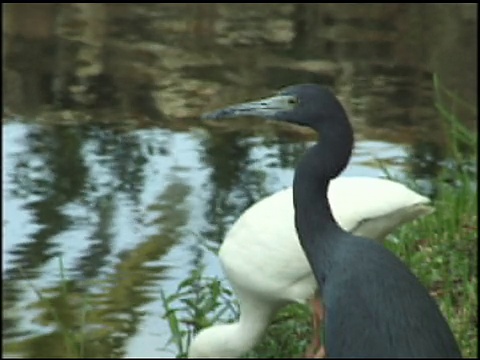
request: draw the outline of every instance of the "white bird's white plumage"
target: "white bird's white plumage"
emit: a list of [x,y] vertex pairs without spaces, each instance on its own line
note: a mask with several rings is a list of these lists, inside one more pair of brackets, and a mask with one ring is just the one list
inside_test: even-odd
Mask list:
[[[305,302],[313,296],[316,289],[316,282],[300,244],[295,228],[292,187],[274,193],[254,204],[241,215],[228,232],[219,251],[219,255],[225,274],[229,280],[240,304],[240,319],[237,323],[217,325],[204,329],[193,339],[189,351],[189,357],[238,357],[252,348],[259,340],[276,312],[285,305],[291,302]],[[420,195],[401,184],[390,180],[365,177],[342,177],[331,180],[328,195],[334,217],[343,229],[364,237],[381,240],[398,226],[433,211],[428,198]]]

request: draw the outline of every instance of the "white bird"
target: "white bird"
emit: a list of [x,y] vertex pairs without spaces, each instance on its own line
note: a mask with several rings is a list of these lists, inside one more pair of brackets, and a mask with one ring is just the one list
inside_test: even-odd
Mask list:
[[[219,257],[225,274],[232,286],[240,307],[240,317],[238,322],[216,325],[201,330],[192,341],[188,353],[188,357],[239,357],[257,344],[276,313],[284,306],[292,302],[305,303],[314,296],[317,286],[314,276],[299,241],[294,224],[294,215],[292,187],[274,193],[254,204],[241,215],[228,232],[219,251]],[[364,177],[340,177],[331,181],[328,190],[328,196],[334,217],[342,228],[356,235],[381,240],[398,226],[434,211],[429,199],[416,193],[400,183],[384,179]]]

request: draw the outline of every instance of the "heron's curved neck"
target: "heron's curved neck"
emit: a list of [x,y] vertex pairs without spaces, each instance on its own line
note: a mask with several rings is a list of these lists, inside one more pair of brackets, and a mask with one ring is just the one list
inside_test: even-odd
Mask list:
[[[320,135],[319,141],[304,154],[296,168],[293,187],[295,214],[295,224],[301,244],[311,265],[326,267],[327,261],[318,261],[312,258],[313,254],[322,259],[328,259],[336,238],[335,234],[343,232],[333,217],[327,195],[328,186],[331,179],[339,175],[347,165],[350,158],[353,146],[353,132],[347,116],[343,113],[332,119],[325,128],[320,127],[316,129]],[[317,273],[322,274],[325,268],[321,268]]]
[[234,331],[238,340],[242,341],[242,347],[247,351],[257,344],[263,335],[271,321],[273,314],[270,309],[263,311],[251,311],[247,313],[244,309],[240,316],[239,321],[235,324],[231,325],[235,327]]
[[266,305],[264,302],[256,304],[257,305],[241,303],[241,311],[239,321],[234,323],[218,325],[205,330],[211,332],[209,336],[212,342],[209,345],[209,355],[216,357],[240,357],[253,348],[261,339],[275,313],[274,307]]

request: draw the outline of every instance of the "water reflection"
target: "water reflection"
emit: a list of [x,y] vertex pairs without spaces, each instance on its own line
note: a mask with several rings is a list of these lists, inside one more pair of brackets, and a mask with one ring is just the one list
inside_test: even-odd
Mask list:
[[[211,4],[38,4],[27,7],[20,4],[10,4],[5,7],[5,81],[10,90],[6,95],[6,104],[11,111],[23,113],[47,104],[60,108],[80,108],[90,112],[107,108],[118,113],[158,119],[163,117],[182,118],[194,116],[207,107],[230,102],[234,93],[236,98],[257,97],[263,92],[297,82],[320,82],[333,85],[344,91],[347,99],[354,98],[368,105],[370,92],[376,94],[375,107],[362,115],[377,125],[387,119],[396,124],[420,123],[433,115],[427,111],[430,103],[431,73],[437,73],[449,89],[474,104],[476,97],[476,4],[431,5],[427,4],[372,4],[365,6],[350,4]],[[469,111],[464,118],[475,119]],[[379,112],[390,108],[393,112]]]
[[[82,327],[81,335],[88,337],[88,348],[83,349],[85,355],[124,356],[130,351],[138,354],[139,348],[128,348],[129,338],[161,332],[159,338],[168,339],[167,329],[160,319],[159,290],[174,292],[175,284],[200,264],[209,264],[208,272],[221,276],[216,259],[199,242],[199,238],[218,245],[226,230],[244,209],[265,195],[291,184],[294,161],[305,147],[306,143],[263,142],[262,138],[233,133],[220,137],[201,132],[193,134],[154,129],[115,133],[112,129],[93,126],[42,126],[12,122],[4,125],[4,178],[6,222],[4,228],[6,239],[4,250],[4,310],[8,320],[4,324],[6,339],[16,340],[8,352],[14,352],[17,347],[28,356],[72,356],[80,351],[74,342],[71,349],[64,349],[57,344],[65,343],[65,332]],[[379,142],[365,142],[358,145],[355,159],[346,173],[377,175],[382,172],[371,166],[372,154],[378,154],[387,159],[403,158],[406,152],[401,147]],[[148,329],[144,323],[151,316],[158,318]],[[26,319],[37,326],[25,326]],[[30,310],[19,313],[22,307]]]
[[178,283],[203,264],[208,275],[223,276],[216,257],[205,248],[218,247],[225,232],[243,210],[262,197],[292,184],[294,164],[313,138],[310,133],[259,121],[240,121],[215,124],[199,123],[197,115],[207,109],[263,96],[286,85],[301,82],[320,82],[334,87],[353,120],[358,140],[353,160],[343,175],[382,176],[378,161],[400,177],[407,164],[417,178],[426,180],[439,169],[445,145],[433,103],[432,72],[439,73],[448,86],[468,100],[476,97],[476,33],[470,4],[446,6],[434,5],[404,4],[391,5],[277,4],[9,4],[5,6],[4,55],[4,103],[3,126],[4,250],[3,254],[4,346],[7,355],[33,356],[175,356],[174,348],[162,348],[170,336],[158,292],[174,293]]

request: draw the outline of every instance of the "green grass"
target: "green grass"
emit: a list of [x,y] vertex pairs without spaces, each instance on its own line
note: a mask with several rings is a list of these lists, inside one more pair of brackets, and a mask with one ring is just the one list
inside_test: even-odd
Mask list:
[[[458,342],[464,357],[478,357],[477,329],[478,325],[477,268],[478,235],[477,224],[477,174],[476,170],[477,154],[477,135],[468,130],[455,115],[455,109],[459,106],[470,106],[445,89],[435,75],[434,88],[437,96],[436,107],[445,124],[450,146],[449,156],[450,162],[433,182],[436,195],[434,201],[435,210],[433,214],[404,226],[389,236],[399,241],[387,241],[385,245],[398,255],[420,279],[436,299],[443,313],[447,319]],[[179,291],[190,293],[190,300],[194,291],[186,289],[197,281],[202,281],[200,302],[184,302],[187,307],[182,309],[182,313],[188,312],[187,318],[180,319],[170,305],[179,296],[164,297],[166,316],[170,321],[173,339],[177,345],[177,357],[184,357],[190,341],[199,329],[212,325],[219,321],[218,313],[222,314],[224,322],[234,321],[238,316],[238,308],[230,291],[221,285],[218,279],[206,278],[197,273],[194,280],[188,286],[185,282],[180,286]],[[303,305],[293,304],[284,309],[278,314],[261,341],[246,357],[275,357],[279,358],[302,357],[309,342],[311,334],[311,321],[309,309]],[[408,185],[415,188],[415,179],[407,179]],[[181,327],[178,323],[184,323],[188,327]],[[211,298],[206,302],[205,297]]]
[[[55,343],[45,353],[47,356],[77,358],[88,358],[91,356],[86,353],[87,333],[88,316],[90,305],[88,297],[82,294],[78,299],[78,294],[72,281],[68,280],[65,275],[65,271],[62,258],[59,256],[59,286],[55,288],[40,290],[27,280],[28,287],[36,294],[38,301],[35,307],[45,311],[41,317],[43,321],[56,324],[56,328],[53,333],[27,340],[21,345],[17,344],[15,345],[5,346],[4,350],[21,353],[26,348],[32,348],[39,347],[48,348],[48,343]],[[23,278],[28,279],[28,276],[21,271]],[[73,300],[76,300],[76,306],[72,306]]]
[[234,300],[231,290],[223,286],[219,279],[203,276],[203,268],[199,268],[191,273],[190,277],[183,281],[179,284],[175,293],[167,296],[162,290],[161,295],[164,308],[164,317],[168,322],[171,332],[171,336],[166,346],[174,344],[177,350],[176,357],[186,357],[189,345],[193,335],[201,329],[208,327],[220,321],[230,322],[234,320],[239,314],[237,305]]

